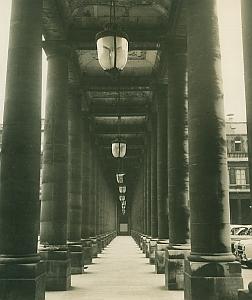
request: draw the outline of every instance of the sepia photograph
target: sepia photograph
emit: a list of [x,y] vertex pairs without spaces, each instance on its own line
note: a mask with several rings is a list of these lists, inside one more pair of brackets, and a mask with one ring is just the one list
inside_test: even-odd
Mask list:
[[252,190],[251,185],[252,179],[252,0],[1,0],[0,5],[0,300],[252,300]]

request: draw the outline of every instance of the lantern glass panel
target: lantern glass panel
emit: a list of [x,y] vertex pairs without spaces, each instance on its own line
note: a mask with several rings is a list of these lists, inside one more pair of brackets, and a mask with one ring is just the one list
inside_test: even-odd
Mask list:
[[119,186],[119,192],[123,194],[126,193],[126,186]]
[[119,198],[119,199],[121,202],[125,201],[125,196],[124,195],[120,195]]
[[112,143],[112,153],[115,158],[119,158],[117,157],[123,158],[126,154],[126,143],[119,142],[116,142]]
[[[99,38],[97,41],[97,45],[98,59],[101,66],[104,70],[108,70],[115,69],[122,70],[125,66],[127,62],[128,52],[128,42],[126,38],[118,36],[116,37],[113,35],[107,35],[109,36],[104,36]],[[115,63],[115,52],[116,54],[116,66]],[[116,45],[116,52],[115,49],[115,43]]]
[[123,183],[123,176],[126,174],[122,173],[118,173],[117,175],[116,173],[116,178],[118,183]]

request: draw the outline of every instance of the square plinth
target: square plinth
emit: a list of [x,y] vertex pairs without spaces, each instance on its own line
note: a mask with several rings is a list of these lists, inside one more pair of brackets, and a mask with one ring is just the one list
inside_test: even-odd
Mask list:
[[0,264],[0,300],[44,300],[45,298],[46,272],[45,263],[41,262],[30,264]]
[[49,291],[65,291],[70,289],[71,285],[71,260],[69,251],[48,250],[44,250],[40,252],[41,259],[42,258],[46,263],[46,268],[47,272],[46,281],[46,290]]
[[167,289],[172,290],[184,290],[184,261],[186,257],[190,254],[190,250],[174,249],[166,249],[165,254],[165,285]]
[[84,254],[81,250],[81,252],[72,252],[71,250],[70,254],[71,262],[71,274],[83,274],[84,272]]
[[184,299],[187,300],[238,300],[238,289],[243,288],[243,281],[241,275],[241,266],[239,262],[193,262],[186,259],[185,262],[185,286]]

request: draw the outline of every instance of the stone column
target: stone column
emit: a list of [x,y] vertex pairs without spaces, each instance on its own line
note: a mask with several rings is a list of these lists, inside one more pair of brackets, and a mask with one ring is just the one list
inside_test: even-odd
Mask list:
[[81,235],[82,239],[81,238],[83,248],[84,256],[84,265],[91,264],[92,260],[92,240],[90,239],[93,235],[92,236],[90,213],[90,208],[92,204],[92,199],[90,196],[90,191],[92,168],[91,151],[90,126],[88,115],[84,112],[82,119],[82,231]]
[[[247,0],[241,1],[242,25],[243,44],[244,66],[245,91],[246,101],[246,106],[247,126],[248,146],[248,150],[249,156],[248,154],[249,168],[250,186],[251,188],[252,182],[252,126],[252,85],[251,87],[252,81],[252,66],[251,59],[252,55],[251,53],[252,45],[252,41],[251,28],[250,26],[252,22],[251,17],[251,11],[252,5],[251,1]],[[252,196],[252,188],[249,189]]]
[[152,238],[157,238],[158,236],[158,226],[157,205],[157,124],[157,119],[156,112],[152,112],[152,120],[151,141],[151,234]]
[[68,82],[68,59],[70,52],[69,47],[62,42],[51,42],[44,43],[44,48],[46,52],[48,61],[47,93],[46,98],[46,110],[44,134],[43,159],[42,186],[41,221],[41,228],[40,241],[44,248],[40,248],[40,255],[46,261],[48,266],[46,290],[69,290],[71,283],[71,266],[67,243],[67,218],[68,180],[68,96],[67,92]]
[[68,145],[69,149],[68,174],[68,246],[70,251],[71,261],[71,274],[82,274],[83,272],[84,260],[81,239],[82,213],[82,133],[81,98],[78,85],[73,84],[69,86],[69,99],[68,128],[69,138]]
[[1,156],[0,209],[0,274],[1,278],[0,299],[11,300],[17,299],[24,300],[29,299],[40,300],[45,299],[45,265],[41,262],[37,252],[39,209],[39,185],[40,163],[40,138],[41,130],[40,126],[41,102],[41,72],[42,50],[41,45],[42,1],[25,0],[12,2],[12,7],[6,85],[6,90],[4,110],[4,119]]
[[162,240],[163,245],[163,240],[168,239],[169,235],[168,219],[167,200],[167,102],[168,98],[167,93],[168,91],[167,84],[163,83],[164,84],[159,84],[156,88],[157,110],[157,201],[158,223],[158,239],[157,239],[153,238],[150,242],[150,263],[155,264],[155,268],[157,273],[164,273],[164,251],[157,251],[158,240]]
[[[97,227],[97,183],[96,170],[97,166],[96,155],[96,145],[94,140],[91,140],[90,149],[90,168],[89,189],[89,196],[90,200],[89,213],[89,221],[90,231],[91,237],[95,237],[97,246],[98,248],[99,239],[98,241],[97,234],[98,236]],[[98,254],[99,252],[99,248],[98,250]]]
[[[252,56],[251,52],[252,46],[251,23],[252,25],[251,15],[252,3],[248,0],[242,0],[241,3],[242,28],[243,45],[244,65],[245,94],[246,100],[246,109],[247,125],[248,147],[249,174],[250,180],[250,192],[252,196],[252,85],[251,87],[252,81]],[[251,298],[252,292],[252,282],[250,282],[249,287],[249,293]],[[240,296],[242,297],[238,299],[249,299],[247,295],[247,298]],[[245,292],[240,292],[243,293]]]
[[168,88],[166,84],[160,84],[157,88],[157,196],[158,218],[158,239],[168,239],[169,237],[168,217],[167,202],[167,195],[168,191],[167,188],[167,102],[168,98],[167,94],[168,92]]
[[90,231],[88,221],[88,214],[90,202],[89,196],[89,192],[90,170],[90,146],[89,125],[89,121],[88,117],[85,113],[82,118],[82,239],[84,239],[89,238],[90,234]]
[[[151,238],[156,240],[158,236],[158,218],[157,195],[157,118],[156,105],[154,105],[153,110],[151,117],[151,236],[144,237],[143,242],[144,251],[148,259],[150,256],[150,251],[151,250],[153,250],[153,247],[150,249],[150,242]],[[154,263],[153,258],[150,261],[150,263]]]
[[188,159],[187,114],[188,107],[186,89],[186,55],[183,51],[176,47],[176,41],[172,40],[169,46],[168,61],[168,84],[169,86],[168,97],[168,184],[169,218],[169,226],[170,230],[169,239],[169,249],[166,250],[165,281],[167,289],[184,289],[184,259],[189,253],[190,248],[189,241],[189,195],[188,186],[189,182],[188,177]]
[[237,289],[242,288],[241,268],[239,262],[234,262],[235,259],[231,252],[228,188],[226,143],[225,136],[225,122],[222,86],[220,52],[218,32],[218,25],[216,1],[210,0],[197,1],[189,0],[187,4],[188,22],[188,98],[189,156],[189,174],[191,242],[191,253],[185,264],[185,299],[202,299],[206,300],[221,299],[229,300],[237,299]]
[[147,235],[150,236],[151,234],[151,145],[150,132],[148,132],[147,143],[146,152],[147,150],[147,175],[146,173],[147,179]]

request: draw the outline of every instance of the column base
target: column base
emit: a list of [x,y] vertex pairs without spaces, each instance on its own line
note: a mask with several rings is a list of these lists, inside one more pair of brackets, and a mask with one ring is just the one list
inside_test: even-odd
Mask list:
[[146,239],[145,246],[145,257],[148,258],[149,258],[150,252],[150,243],[151,237],[147,237]]
[[47,267],[46,286],[46,291],[65,291],[70,289],[71,283],[71,265],[70,252],[67,250],[60,250],[50,249],[40,249],[40,255],[42,260],[46,262]]
[[188,256],[190,253],[190,248],[189,246],[185,246],[182,248],[177,247],[173,248],[169,248],[165,250],[165,285],[168,290],[184,290],[184,261]]
[[153,265],[155,264],[155,258],[156,244],[157,246],[158,239],[151,239],[149,243],[149,263]]
[[239,262],[193,262],[186,259],[185,262],[185,288],[184,299],[187,300],[238,300],[238,289],[243,289],[243,281],[241,275],[241,266]]
[[83,241],[82,239],[82,244],[84,256],[84,265],[88,265],[92,264],[92,240],[90,239],[84,239]]
[[39,263],[23,264],[0,264],[0,299],[7,300],[45,300],[46,271],[46,266],[44,262],[37,262]]
[[92,258],[97,258],[98,256],[98,246],[97,241],[95,237],[91,237],[92,245]]
[[71,266],[71,274],[83,274],[84,272],[84,255],[83,248],[81,244],[73,244],[69,243],[68,246],[70,252]]
[[144,235],[140,235],[140,242],[139,246],[142,251],[144,250],[144,238],[145,236]]
[[97,236],[97,242],[98,250],[98,254],[101,254],[103,249],[102,248],[102,243],[101,236]]
[[161,240],[157,242],[155,253],[155,272],[158,274],[164,274],[165,272],[165,250],[169,245],[169,240]]
[[145,255],[146,251],[146,241],[147,237],[145,235],[142,240],[142,251]]

